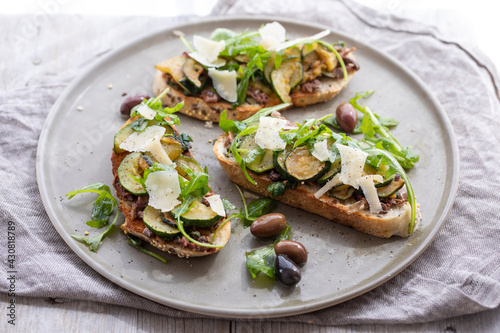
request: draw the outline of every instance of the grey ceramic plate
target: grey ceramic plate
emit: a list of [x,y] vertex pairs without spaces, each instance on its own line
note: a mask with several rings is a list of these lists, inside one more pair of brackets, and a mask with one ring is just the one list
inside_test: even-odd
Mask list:
[[[64,199],[65,193],[94,182],[112,183],[110,158],[113,136],[125,120],[118,114],[123,93],[151,92],[153,65],[162,60],[179,54],[186,49],[171,31],[182,30],[190,41],[193,34],[207,35],[217,27],[226,27],[238,31],[257,28],[270,18],[242,18],[209,20],[165,30],[133,42],[107,56],[73,82],[58,100],[48,116],[39,141],[37,160],[38,182],[47,213],[63,239],[88,265],[113,282],[139,295],[175,308],[210,315],[253,318],[291,315],[320,309],[351,299],[385,282],[400,272],[421,254],[432,241],[443,224],[451,208],[458,184],[458,151],[450,123],[436,99],[416,76],[394,59],[341,33],[334,32],[325,39],[331,42],[339,39],[359,48],[356,52],[361,68],[347,88],[332,101],[305,109],[290,109],[285,114],[292,121],[332,113],[338,104],[349,99],[357,92],[375,89],[377,93],[365,101],[376,113],[398,119],[401,123],[393,132],[404,145],[414,145],[422,158],[416,168],[409,173],[421,208],[423,219],[421,228],[410,238],[376,239],[316,216],[281,204],[277,210],[285,215],[292,227],[292,238],[303,243],[309,252],[309,261],[302,269],[302,281],[294,288],[286,288],[266,278],[252,280],[245,266],[245,251],[263,246],[235,221],[229,244],[218,254],[203,258],[185,260],[167,255],[169,262],[164,264],[130,247],[118,228],[104,241],[96,254],[71,238],[70,234],[83,235],[92,205],[93,195],[80,196],[70,201]],[[202,164],[207,165],[215,183],[213,188],[234,203],[241,206],[241,201],[234,187],[220,168],[213,154],[209,139],[215,139],[220,133],[219,127],[205,128],[203,122],[181,116],[181,131],[190,134],[195,139],[193,152]],[[281,20],[290,38],[311,35],[326,27]],[[82,106],[84,111],[78,111],[76,106]]]

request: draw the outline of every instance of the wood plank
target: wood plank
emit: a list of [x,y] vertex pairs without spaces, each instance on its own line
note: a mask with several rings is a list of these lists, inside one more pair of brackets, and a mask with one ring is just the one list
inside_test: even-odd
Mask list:
[[[282,332],[292,333],[296,332],[307,333],[314,332],[329,333],[333,332],[338,333],[364,332],[371,333],[442,332],[446,333],[463,332],[481,333],[500,332],[500,308],[469,315],[427,323],[415,324],[385,325],[380,324],[372,325],[321,326],[297,323],[283,322],[253,321],[233,321],[210,319],[194,319],[172,318],[142,310],[119,306],[87,301],[71,301],[61,303],[59,299],[54,300],[38,298],[16,297],[16,332],[33,332],[35,328],[39,332],[51,331],[60,332],[95,332],[97,327],[101,332],[171,332],[175,333],[194,332],[226,332],[239,333]],[[0,323],[0,331],[4,332],[13,327],[7,323],[5,312]],[[1,308],[5,311],[8,300],[6,294],[0,294]]]

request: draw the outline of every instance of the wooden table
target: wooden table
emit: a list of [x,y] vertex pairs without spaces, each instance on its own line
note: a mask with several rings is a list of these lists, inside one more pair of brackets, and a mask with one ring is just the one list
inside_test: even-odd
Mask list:
[[[7,318],[3,314],[0,323],[0,332],[98,332],[205,332],[224,332],[239,333],[262,332],[382,332],[443,332],[447,333],[464,332],[477,333],[500,332],[500,308],[475,314],[420,324],[374,325],[323,326],[295,323],[274,323],[263,321],[236,321],[209,319],[179,319],[167,317],[142,310],[87,301],[72,301],[66,302],[60,299],[17,297],[17,318],[15,328],[7,323]],[[4,310],[8,300],[5,294],[1,294],[0,301]]]

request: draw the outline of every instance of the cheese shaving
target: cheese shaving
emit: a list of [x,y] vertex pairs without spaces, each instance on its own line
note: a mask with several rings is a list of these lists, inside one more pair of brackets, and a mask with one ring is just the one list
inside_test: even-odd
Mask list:
[[147,178],[145,183],[149,198],[148,205],[149,205],[164,212],[169,212],[182,202],[177,199],[181,192],[177,171],[174,169],[171,170],[152,172]]
[[221,97],[229,102],[233,103],[237,101],[237,80],[235,71],[221,70],[221,71],[210,68],[208,71],[208,75],[212,78],[214,88]]
[[213,196],[205,197],[205,198],[208,202],[212,210],[220,216],[226,216],[226,214],[223,203],[220,197],[220,195],[211,195]]
[[225,48],[225,41],[223,40],[219,41],[219,42],[196,35],[193,35],[193,44],[198,53],[204,56],[208,61],[213,62],[217,61],[219,55]]
[[267,24],[259,29],[259,33],[262,38],[259,44],[267,50],[272,50],[281,43],[285,42],[286,38],[286,31],[284,27],[280,23],[276,22],[272,22]]
[[155,138],[148,143],[144,148],[151,153],[156,160],[160,163],[170,165],[174,164],[173,163],[165,150],[162,145],[160,141],[160,138]]
[[327,145],[327,141],[323,140],[314,144],[314,150],[312,154],[315,157],[320,161],[324,161],[330,158],[330,152]]
[[152,120],[156,116],[156,112],[148,106],[143,104],[137,108],[137,112],[142,115],[145,119]]
[[293,40],[282,43],[276,46],[273,51],[279,51],[287,48],[292,46],[296,44],[303,43],[307,41],[318,40],[330,34],[330,30],[325,30],[317,34],[307,37],[302,38],[298,38]]
[[130,135],[121,143],[119,147],[124,150],[131,152],[139,151],[143,152],[148,150],[144,147],[146,147],[150,144],[152,140],[156,138],[160,139],[164,134],[166,129],[164,127],[156,125],[147,127],[143,132],[134,132]]
[[287,124],[287,120],[277,118],[269,117],[261,117],[260,120],[259,126],[256,132],[255,138],[255,142],[263,149],[277,150],[286,148],[286,143],[279,135],[279,131]]
[[342,183],[340,180],[340,174],[336,174],[332,179],[327,182],[324,186],[317,191],[314,195],[317,198],[319,198],[335,186]]
[[363,191],[365,197],[369,205],[371,213],[376,213],[381,212],[382,208],[374,182],[374,180],[383,181],[383,178],[379,175],[369,175],[361,177],[356,180],[361,187]]
[[366,159],[369,155],[367,153],[359,149],[347,146],[341,144],[337,144],[341,157],[341,167],[340,180],[345,184],[350,185],[357,189],[359,188],[358,179],[363,176],[363,172]]

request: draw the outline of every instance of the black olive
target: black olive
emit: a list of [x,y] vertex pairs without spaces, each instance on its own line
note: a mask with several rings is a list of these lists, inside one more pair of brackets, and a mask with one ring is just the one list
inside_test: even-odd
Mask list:
[[131,95],[126,97],[122,103],[120,109],[120,114],[129,116],[132,109],[132,108],[139,104],[144,100],[142,99],[149,99],[150,97],[146,95],[142,94],[134,94],[136,95]]
[[301,273],[299,269],[294,262],[289,259],[287,255],[281,254],[276,257],[275,268],[275,273],[278,280],[285,285],[289,285],[289,286],[297,284],[301,279]]
[[349,103],[343,103],[338,106],[336,110],[337,122],[341,128],[345,131],[349,133],[353,131],[357,123],[358,118],[356,109]]

